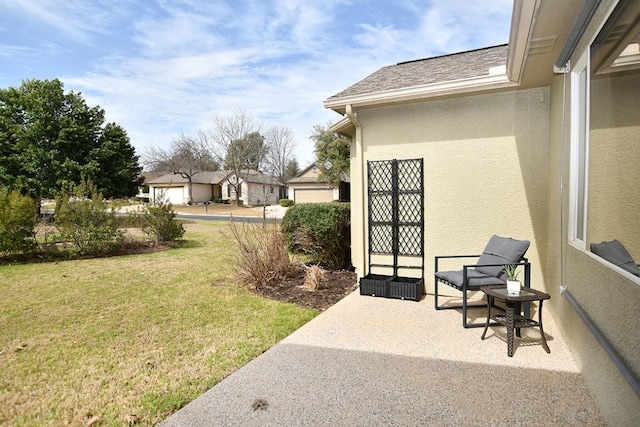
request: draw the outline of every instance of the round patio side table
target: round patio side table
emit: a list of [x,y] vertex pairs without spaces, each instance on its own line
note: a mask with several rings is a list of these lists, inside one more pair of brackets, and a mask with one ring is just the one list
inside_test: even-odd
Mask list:
[[[507,327],[507,338],[508,356],[512,358],[514,350],[513,342],[514,330],[519,338],[520,336],[520,329],[528,327],[539,327],[542,341],[542,345],[546,352],[550,354],[550,350],[547,344],[543,328],[542,319],[542,305],[544,300],[550,299],[550,295],[546,293],[530,288],[522,288],[518,294],[512,294],[507,292],[506,285],[494,285],[482,287],[481,291],[487,295],[487,318],[484,331],[480,339],[484,340],[488,328],[491,320]],[[537,321],[521,315],[521,302],[539,301],[538,314],[538,319]],[[494,304],[494,298],[505,301],[506,309],[504,314],[496,314],[492,315],[491,309]]]

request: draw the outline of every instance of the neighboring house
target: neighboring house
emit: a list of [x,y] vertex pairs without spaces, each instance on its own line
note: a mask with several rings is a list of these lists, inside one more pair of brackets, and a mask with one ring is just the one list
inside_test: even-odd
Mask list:
[[138,192],[135,197],[140,200],[145,202],[149,202],[149,182],[165,174],[165,172],[142,172],[141,177],[143,178],[142,185],[138,188]]
[[640,316],[635,315],[640,305],[640,278],[591,252],[590,244],[619,239],[636,261],[640,259],[640,53],[639,45],[640,1],[593,0],[515,0],[509,44],[387,66],[326,100],[325,106],[345,116],[331,130],[351,136],[352,230],[352,257],[359,277],[367,273],[368,260],[367,161],[422,158],[424,162],[424,245],[427,292],[433,292],[433,260],[436,255],[479,253],[492,234],[532,240],[527,255],[532,264],[532,287],[551,293],[550,308],[607,420],[612,425],[636,425],[640,419]]
[[[165,201],[177,205],[187,204],[189,202],[188,179],[173,173],[163,175],[148,182],[149,190],[149,199],[151,202],[160,201]],[[194,203],[199,203],[222,198],[222,192],[221,183],[228,175],[228,171],[217,171],[215,172],[199,172],[192,177],[192,197]]]
[[350,195],[350,186],[348,176],[338,185],[333,184],[326,181],[318,181],[320,172],[315,164],[311,164],[294,177],[287,182],[288,188],[288,198],[292,200],[296,203],[315,203],[339,201],[349,201]]
[[236,192],[240,193],[239,199],[242,200],[243,204],[249,206],[256,206],[269,205],[278,203],[281,188],[285,186],[274,177],[250,170],[251,171],[242,171],[238,176],[233,172],[229,173],[221,183],[222,199],[236,200]]

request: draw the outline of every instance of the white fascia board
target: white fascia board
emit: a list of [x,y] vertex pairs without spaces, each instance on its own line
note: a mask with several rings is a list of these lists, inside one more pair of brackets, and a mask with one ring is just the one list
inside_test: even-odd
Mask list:
[[528,51],[532,41],[532,34],[535,21],[540,3],[540,0],[516,0],[513,7],[507,61],[507,74],[511,80],[520,83],[522,76]]
[[510,81],[506,74],[499,74],[497,75],[489,75],[440,83],[431,84],[387,91],[370,94],[366,94],[340,98],[333,100],[324,100],[324,108],[335,109],[343,108],[350,103],[354,107],[362,107],[415,101],[444,96],[508,88],[517,86],[517,83]]

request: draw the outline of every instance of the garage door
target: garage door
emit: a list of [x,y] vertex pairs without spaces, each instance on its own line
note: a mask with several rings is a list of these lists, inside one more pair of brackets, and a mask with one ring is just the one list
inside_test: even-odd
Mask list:
[[316,203],[333,202],[333,196],[332,198],[333,191],[330,189],[307,189],[305,190],[295,190],[295,203]]
[[176,205],[181,205],[185,203],[185,191],[184,187],[173,187],[167,188],[165,194],[167,199],[171,204]]

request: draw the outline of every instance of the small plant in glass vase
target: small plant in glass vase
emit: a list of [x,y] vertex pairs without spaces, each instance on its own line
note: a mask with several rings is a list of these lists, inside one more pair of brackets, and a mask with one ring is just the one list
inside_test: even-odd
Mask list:
[[521,285],[520,281],[518,280],[518,276],[519,272],[517,270],[517,265],[513,264],[509,264],[504,266],[503,270],[507,277],[507,293],[516,295],[520,293]]

